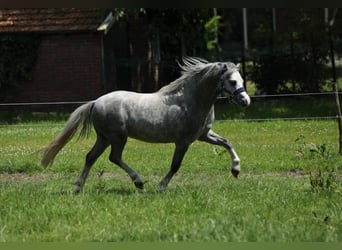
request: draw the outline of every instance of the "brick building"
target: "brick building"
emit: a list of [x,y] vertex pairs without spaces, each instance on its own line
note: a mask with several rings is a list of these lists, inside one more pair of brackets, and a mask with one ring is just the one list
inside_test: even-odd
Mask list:
[[[98,28],[104,20],[108,13],[103,9],[72,9],[0,9],[0,34],[20,34],[38,33],[41,39],[39,47],[37,60],[33,70],[31,80],[24,83],[21,87],[12,89],[7,93],[3,102],[47,102],[70,101],[85,101],[94,99],[106,92],[116,88],[115,86],[112,69],[105,57],[104,49],[104,31],[98,31]],[[111,54],[109,50],[107,54]]]

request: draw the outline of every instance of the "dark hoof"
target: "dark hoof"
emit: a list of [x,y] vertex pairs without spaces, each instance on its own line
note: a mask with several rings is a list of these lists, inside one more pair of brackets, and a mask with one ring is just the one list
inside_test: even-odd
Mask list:
[[143,190],[144,188],[144,183],[142,182],[134,182],[134,184],[136,187],[137,188]]
[[239,175],[240,171],[233,169],[232,168],[232,172],[231,170],[233,176],[238,179],[239,177]]
[[165,193],[166,191],[166,187],[163,186],[159,186],[157,190],[158,193]]
[[77,195],[81,193],[82,189],[81,187],[77,186],[76,185],[74,192],[75,195]]

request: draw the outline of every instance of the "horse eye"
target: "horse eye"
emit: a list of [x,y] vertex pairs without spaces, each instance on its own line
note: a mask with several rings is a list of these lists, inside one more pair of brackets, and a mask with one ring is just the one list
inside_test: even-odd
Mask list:
[[229,82],[233,87],[236,86],[237,82],[236,80],[229,80]]

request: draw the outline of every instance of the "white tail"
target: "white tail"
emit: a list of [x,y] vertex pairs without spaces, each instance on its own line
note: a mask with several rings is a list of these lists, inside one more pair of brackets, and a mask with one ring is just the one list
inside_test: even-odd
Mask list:
[[70,116],[65,127],[61,132],[46,148],[42,149],[43,153],[43,157],[41,161],[42,165],[46,167],[52,163],[55,157],[58,153],[72,138],[79,129],[80,125],[82,125],[81,131],[79,136],[80,138],[86,136],[90,132],[92,123],[91,114],[92,108],[95,102],[89,102],[77,108]]

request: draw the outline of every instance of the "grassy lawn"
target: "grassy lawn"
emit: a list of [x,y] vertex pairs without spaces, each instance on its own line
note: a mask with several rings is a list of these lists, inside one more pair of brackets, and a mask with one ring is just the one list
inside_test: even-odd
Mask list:
[[137,170],[145,182],[145,191],[137,191],[126,174],[108,161],[108,151],[101,156],[92,169],[82,194],[74,196],[72,183],[81,171],[86,154],[94,142],[94,134],[82,141],[72,140],[57,157],[53,166],[46,169],[40,166],[40,155],[35,152],[45,146],[57,135],[64,125],[64,119],[50,121],[30,122],[0,126],[0,242],[15,241],[234,241],[279,241],[283,242],[302,241],[342,241],[342,213],[341,158],[336,153],[338,149],[336,122],[331,120],[250,122],[236,121],[215,122],[214,130],[232,142],[241,159],[242,177],[237,180],[230,175],[230,158],[222,148],[199,142],[194,143],[186,155],[182,166],[164,194],[156,192],[158,183],[168,170],[174,146],[169,144],[150,144],[130,139],[123,154],[127,163]]
[[216,118],[221,120],[234,119],[283,119],[290,118],[292,119],[301,118],[324,117],[334,117],[336,114],[335,100],[333,95],[325,95],[327,96],[313,97],[306,96],[304,97],[288,97],[266,98],[258,98],[256,97],[252,99],[252,105],[246,109],[242,109],[236,105],[231,104],[225,99],[220,99],[215,107],[217,112]]

